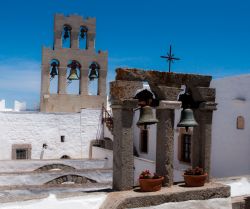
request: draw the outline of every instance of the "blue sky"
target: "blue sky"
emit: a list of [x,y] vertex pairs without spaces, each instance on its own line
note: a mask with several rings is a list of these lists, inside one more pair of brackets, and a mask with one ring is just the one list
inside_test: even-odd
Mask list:
[[182,58],[172,66],[174,72],[209,74],[216,78],[239,74],[247,74],[250,70],[250,5],[250,1],[211,0],[207,1],[183,0],[105,0],[10,0],[1,2],[0,13],[1,28],[0,39],[0,99],[6,99],[8,106],[13,106],[14,99],[27,102],[31,109],[39,103],[40,83],[41,46],[52,46],[53,36],[53,17],[54,13],[72,14],[76,13],[85,17],[96,17],[97,23],[96,49],[109,50],[109,70],[108,79],[113,81],[115,68],[122,66],[159,70],[163,71],[167,70],[167,62],[159,57],[165,55],[171,43],[175,56]]

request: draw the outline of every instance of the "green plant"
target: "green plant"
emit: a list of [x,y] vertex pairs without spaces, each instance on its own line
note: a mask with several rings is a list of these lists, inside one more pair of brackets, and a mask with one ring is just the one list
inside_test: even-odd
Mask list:
[[155,173],[154,174],[154,175],[151,174],[149,170],[145,170],[143,171],[142,171],[139,177],[139,179],[158,179],[162,177],[158,175]]
[[203,169],[204,168],[196,167],[192,169],[190,168],[186,170],[185,169],[184,175],[204,175],[205,173]]

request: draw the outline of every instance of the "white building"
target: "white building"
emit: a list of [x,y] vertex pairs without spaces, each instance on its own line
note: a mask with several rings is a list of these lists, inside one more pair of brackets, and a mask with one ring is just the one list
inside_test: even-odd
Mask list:
[[0,160],[23,159],[51,159],[70,158],[77,159],[89,157],[89,152],[90,142],[98,137],[102,137],[101,114],[101,109],[82,109],[81,113],[52,113],[30,112],[0,112],[0,150],[1,148],[0,156]]

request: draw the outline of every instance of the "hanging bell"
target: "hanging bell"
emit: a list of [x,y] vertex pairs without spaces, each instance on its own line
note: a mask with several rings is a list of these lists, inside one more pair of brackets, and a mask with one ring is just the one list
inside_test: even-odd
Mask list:
[[84,39],[87,32],[87,29],[86,28],[82,28],[80,31],[80,38]]
[[193,110],[189,108],[188,108],[181,110],[181,116],[180,121],[177,125],[177,127],[185,127],[186,129],[187,132],[189,127],[193,127],[198,126],[198,123],[196,121],[194,117]]
[[50,74],[51,78],[53,78],[57,75],[58,75],[57,71],[56,66],[52,66],[52,68]]
[[137,123],[138,126],[142,126],[141,125],[145,126],[153,124],[158,123],[158,121],[155,117],[153,113],[152,107],[148,106],[143,106],[145,107],[141,107],[140,111],[140,115],[139,119]]
[[56,62],[52,62],[51,65],[52,68],[50,74],[51,78],[54,78],[57,74],[58,76],[57,69],[56,68],[58,64]]
[[77,74],[77,69],[72,69],[71,67],[70,73],[67,79],[71,81],[74,80],[79,80],[79,76]]
[[63,38],[65,39],[69,38],[69,30],[66,26],[64,30],[64,34]]
[[91,80],[95,80],[94,79],[98,78],[98,77],[97,73],[95,69],[91,69],[89,76],[90,81]]

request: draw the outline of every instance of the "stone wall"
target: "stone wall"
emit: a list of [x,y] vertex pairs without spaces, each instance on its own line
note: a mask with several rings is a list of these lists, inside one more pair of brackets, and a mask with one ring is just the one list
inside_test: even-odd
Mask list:
[[[0,156],[0,160],[11,160],[12,153],[12,145],[17,144],[27,144],[31,145],[31,159],[60,159],[64,154],[74,159],[79,158],[88,158],[90,141],[96,138],[98,134],[102,135],[102,126],[98,127],[100,123],[100,119],[101,109],[83,109],[81,113],[50,113],[28,112],[0,112],[0,150],[1,148]],[[61,142],[61,136],[64,136],[64,142]],[[48,145],[46,149],[42,148],[44,144]]]

